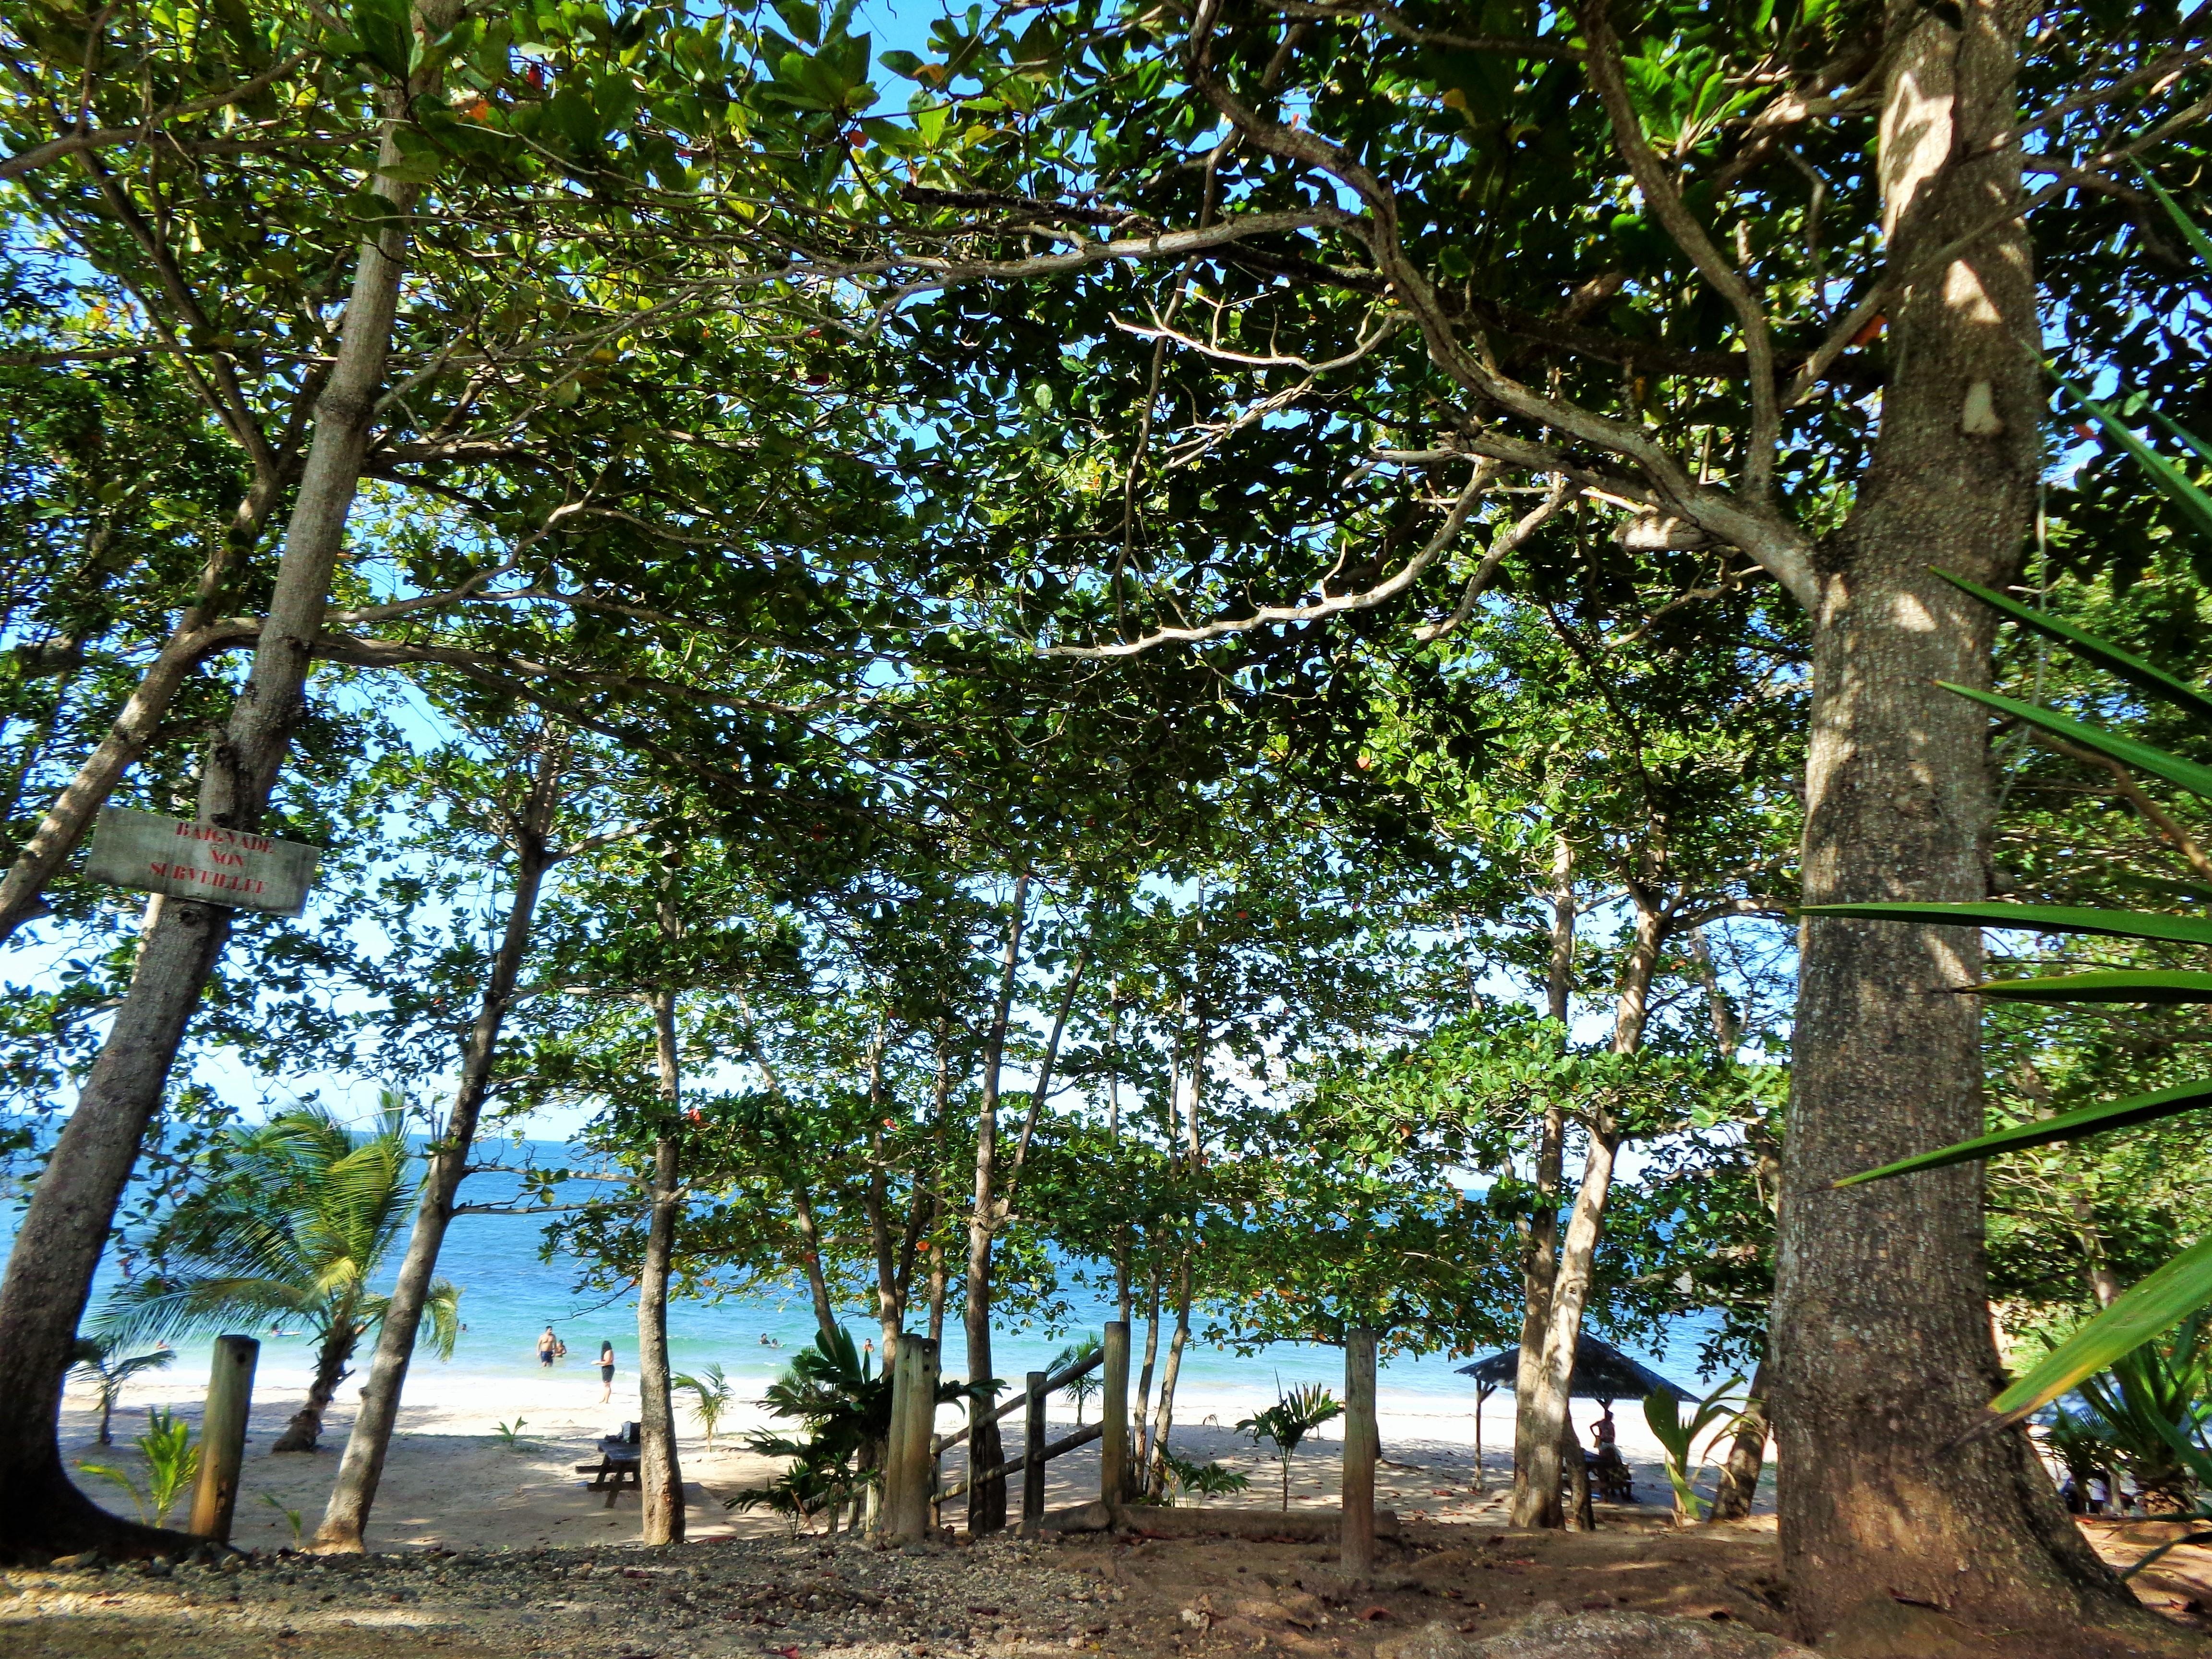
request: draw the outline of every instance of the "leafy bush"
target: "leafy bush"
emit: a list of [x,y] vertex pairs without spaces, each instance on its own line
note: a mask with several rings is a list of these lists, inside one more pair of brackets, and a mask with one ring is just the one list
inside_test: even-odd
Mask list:
[[1164,1449],[1160,1457],[1167,1476],[1166,1487],[1168,1503],[1171,1507],[1179,1495],[1219,1496],[1247,1490],[1251,1483],[1249,1476],[1213,1462],[1200,1464]]
[[[797,1354],[784,1376],[770,1385],[762,1403],[774,1416],[798,1421],[805,1434],[795,1439],[765,1430],[752,1431],[745,1438],[747,1448],[764,1456],[791,1459],[793,1465],[767,1487],[747,1489],[726,1502],[726,1507],[748,1510],[763,1507],[789,1517],[795,1530],[808,1517],[828,1507],[834,1516],[846,1503],[857,1503],[878,1484],[892,1407],[893,1381],[890,1373],[875,1374],[871,1358],[860,1353],[848,1332],[817,1334],[812,1346]],[[988,1398],[998,1383],[940,1382],[939,1404]]]

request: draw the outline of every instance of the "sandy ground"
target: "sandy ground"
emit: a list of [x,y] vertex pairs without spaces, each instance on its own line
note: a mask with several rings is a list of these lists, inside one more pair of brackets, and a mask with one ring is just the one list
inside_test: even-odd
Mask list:
[[[0,1575],[0,1650],[12,1659],[396,1659],[435,1649],[454,1659],[1036,1659],[1088,1651],[1130,1659],[1401,1659],[1381,1643],[1440,1622],[1450,1634],[1491,1635],[1528,1614],[1606,1609],[1780,1632],[1787,1621],[1771,1518],[1677,1532],[1658,1505],[1667,1492],[1641,1423],[1621,1419],[1621,1437],[1647,1507],[1602,1507],[1595,1534],[1514,1534],[1504,1526],[1503,1413],[1485,1425],[1486,1468],[1479,1491],[1471,1443],[1435,1434],[1453,1419],[1386,1411],[1379,1498],[1406,1519],[1367,1586],[1343,1580],[1334,1546],[1262,1539],[1077,1535],[884,1552],[848,1538],[794,1537],[779,1518],[726,1509],[723,1498],[774,1474],[769,1462],[737,1449],[730,1425],[710,1451],[690,1423],[681,1449],[691,1498],[685,1546],[642,1547],[635,1493],[610,1510],[574,1471],[605,1431],[635,1412],[634,1395],[600,1405],[597,1382],[573,1375],[488,1383],[429,1372],[404,1417],[370,1531],[376,1556],[322,1560],[291,1555],[292,1512],[312,1531],[333,1475],[352,1407],[335,1411],[323,1453],[277,1457],[264,1452],[300,1398],[281,1378],[258,1391],[234,1539],[257,1553],[229,1566],[56,1568]],[[1898,1631],[1836,1648],[1840,1659],[2087,1658],[2171,1649],[2074,1642],[2057,1649],[1929,1626],[1940,1614],[1905,1607]],[[2212,1549],[2178,1550],[2134,1581],[2143,1601],[2180,1625],[2212,1630]],[[1226,1502],[1248,1510],[1281,1501],[1277,1465],[1203,1412],[1175,1441],[1185,1455],[1216,1458],[1251,1475],[1252,1489]],[[197,1417],[197,1389],[158,1373],[129,1398],[106,1459],[133,1468],[146,1406],[164,1402]],[[1340,1443],[1332,1438],[1301,1449],[1292,1467],[1291,1508],[1333,1505]],[[2088,1528],[2106,1559],[2126,1565],[2172,1531],[2141,1521]],[[1097,1493],[1095,1448],[1053,1463],[1048,1503],[1071,1506]],[[64,1417],[71,1461],[98,1458],[88,1401],[73,1394]],[[495,1431],[521,1419],[515,1445]],[[122,1494],[88,1480],[104,1502]]]
[[[1596,1613],[1669,1620],[1668,1631],[1783,1632],[1788,1622],[1771,1520],[1677,1531],[1651,1513],[1607,1512],[1595,1534],[1533,1534],[1468,1522],[1415,1522],[1378,1548],[1374,1573],[1362,1583],[1345,1578],[1334,1547],[1267,1538],[1073,1535],[883,1550],[851,1540],[743,1538],[653,1549],[589,1545],[455,1553],[428,1550],[326,1560],[264,1553],[212,1566],[56,1568],[0,1574],[0,1650],[16,1659],[398,1659],[434,1649],[451,1659],[1050,1659],[1080,1652],[1128,1659],[1408,1659],[1388,1644],[1414,1634],[1412,1654],[1453,1659],[1455,1642],[1500,1634],[1527,1619]],[[1843,1659],[2179,1659],[2206,1650],[2178,1628],[2108,1641],[2083,1632],[2051,1639],[1970,1630],[1930,1608],[1874,1597],[1870,1616],[1820,1648]]]
[[[640,1501],[625,1492],[611,1510],[574,1466],[597,1461],[597,1440],[638,1414],[635,1386],[618,1380],[612,1401],[599,1404],[600,1383],[574,1364],[541,1376],[489,1380],[423,1367],[411,1379],[370,1525],[374,1548],[495,1549],[635,1538]],[[1474,1413],[1438,1412],[1432,1402],[1384,1398],[1381,1420],[1385,1462],[1377,1473],[1377,1502],[1410,1518],[1502,1521],[1502,1486],[1510,1474],[1510,1400],[1493,1398],[1485,1416],[1483,1471],[1478,1482],[1473,1445]],[[294,1542],[292,1515],[309,1535],[319,1522],[352,1419],[354,1389],[342,1390],[317,1454],[265,1454],[305,1395],[299,1379],[276,1376],[257,1385],[234,1538],[242,1547],[275,1549]],[[679,1447],[692,1539],[782,1535],[785,1523],[765,1512],[731,1510],[726,1499],[773,1479],[781,1467],[743,1449],[743,1433],[771,1421],[756,1405],[742,1401],[726,1415],[711,1449],[687,1415]],[[185,1358],[175,1370],[141,1377],[125,1395],[108,1448],[96,1444],[96,1412],[88,1389],[72,1387],[64,1411],[64,1450],[68,1463],[105,1462],[137,1474],[143,1464],[132,1442],[156,1406],[197,1422],[203,1392]],[[1204,1502],[1243,1505],[1284,1501],[1280,1466],[1200,1398],[1190,1401],[1170,1440],[1180,1456],[1218,1462],[1249,1478],[1247,1492]],[[1334,1507],[1340,1481],[1340,1425],[1332,1425],[1301,1448],[1291,1462],[1290,1508]],[[1620,1443],[1643,1504],[1670,1502],[1660,1450],[1634,1407],[1616,1407]],[[1048,1464],[1047,1505],[1058,1509],[1098,1495],[1096,1443]],[[102,1504],[128,1507],[129,1498],[112,1484],[80,1475],[80,1483]],[[965,1477],[963,1448],[954,1448],[944,1462],[947,1486]],[[1018,1413],[1001,1423],[1009,1458],[1022,1446]],[[1056,1438],[1075,1426],[1073,1411],[1049,1414],[1048,1434]],[[1578,1401],[1575,1414],[1585,1429],[1598,1408]],[[1760,1510],[1771,1510],[1771,1471],[1762,1484]],[[959,1413],[947,1410],[940,1431],[959,1427]],[[500,1431],[520,1424],[513,1445]]]

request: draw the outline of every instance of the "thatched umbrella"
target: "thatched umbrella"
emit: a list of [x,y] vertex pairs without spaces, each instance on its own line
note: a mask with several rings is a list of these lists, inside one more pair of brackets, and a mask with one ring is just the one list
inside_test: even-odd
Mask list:
[[[1570,1388],[1570,1397],[1595,1399],[1609,1409],[1613,1400],[1624,1398],[1643,1399],[1654,1393],[1663,1393],[1680,1401],[1692,1402],[1696,1397],[1607,1343],[1584,1334],[1578,1337]],[[1480,1486],[1481,1465],[1481,1410],[1490,1395],[1500,1389],[1512,1390],[1516,1381],[1519,1355],[1518,1348],[1502,1352],[1457,1369],[1459,1373],[1474,1377],[1478,1386],[1475,1462]]]

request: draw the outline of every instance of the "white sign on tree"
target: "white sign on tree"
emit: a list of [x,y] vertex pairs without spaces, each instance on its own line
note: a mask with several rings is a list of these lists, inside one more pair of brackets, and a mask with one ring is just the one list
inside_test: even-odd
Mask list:
[[107,806],[100,811],[84,873],[92,880],[235,908],[249,908],[295,916],[302,909],[321,854],[318,848],[129,809]]

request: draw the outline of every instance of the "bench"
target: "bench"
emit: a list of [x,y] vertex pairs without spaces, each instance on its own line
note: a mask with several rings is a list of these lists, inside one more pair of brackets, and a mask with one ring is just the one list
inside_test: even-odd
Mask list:
[[625,1486],[641,1490],[641,1451],[633,1426],[623,1436],[605,1437],[599,1441],[600,1460],[598,1463],[580,1463],[574,1466],[576,1473],[593,1475],[586,1490],[605,1490],[607,1494],[605,1507],[611,1509]]

